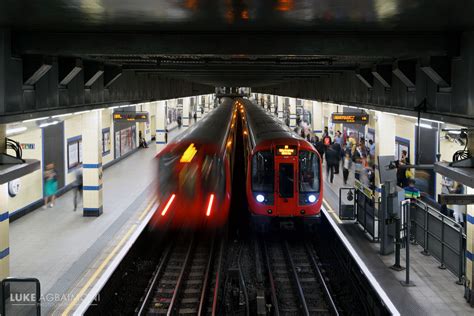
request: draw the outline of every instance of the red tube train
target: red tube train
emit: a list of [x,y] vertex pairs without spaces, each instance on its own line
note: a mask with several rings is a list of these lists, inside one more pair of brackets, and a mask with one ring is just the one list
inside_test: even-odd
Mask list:
[[153,227],[190,228],[200,228],[217,227],[223,225],[227,219],[230,205],[231,189],[231,174],[234,153],[237,115],[234,101],[225,97],[219,106],[213,110],[200,121],[169,143],[156,157],[158,164],[158,196],[159,206],[152,218],[151,223]]
[[323,196],[322,173],[321,158],[313,146],[290,129],[275,117],[267,112],[261,107],[248,100],[240,99],[237,104],[241,113],[244,128],[243,128],[245,152],[247,158],[246,165],[246,191],[248,204],[253,225],[258,231],[271,229],[272,224],[276,224],[293,227],[304,224],[306,229],[313,229],[320,219],[320,212]]

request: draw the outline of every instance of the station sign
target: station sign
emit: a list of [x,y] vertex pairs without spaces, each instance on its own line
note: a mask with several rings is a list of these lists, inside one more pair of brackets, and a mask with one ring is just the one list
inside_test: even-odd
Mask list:
[[128,111],[124,111],[122,112],[114,112],[113,115],[113,120],[116,121],[121,121],[140,122],[148,122],[149,120],[149,116],[148,112],[142,112]]
[[332,123],[340,124],[338,123],[347,124],[360,124],[364,125],[368,124],[369,120],[369,116],[368,114],[364,112],[350,113],[340,113],[336,112],[338,113],[332,113],[331,118]]

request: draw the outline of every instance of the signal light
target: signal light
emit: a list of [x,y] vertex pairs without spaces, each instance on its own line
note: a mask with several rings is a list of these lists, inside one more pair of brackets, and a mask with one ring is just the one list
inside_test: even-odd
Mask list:
[[207,209],[206,216],[208,216],[209,218],[211,211],[212,206],[214,199],[214,194],[211,194],[210,197]]
[[165,216],[165,215],[172,203],[175,198],[175,194],[172,194],[161,214],[161,216]]

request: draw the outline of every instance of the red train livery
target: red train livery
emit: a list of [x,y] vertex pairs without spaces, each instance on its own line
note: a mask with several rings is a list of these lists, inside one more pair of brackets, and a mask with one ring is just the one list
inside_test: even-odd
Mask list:
[[267,112],[261,107],[248,100],[239,99],[238,104],[243,123],[244,144],[246,157],[246,190],[248,205],[254,227],[260,230],[269,230],[273,223],[289,225],[295,227],[303,223],[307,228],[314,228],[319,221],[323,195],[321,158],[313,146],[291,130],[275,117]]
[[237,114],[235,104],[232,99],[224,98],[219,106],[213,110],[202,119],[169,143],[156,157],[158,164],[158,197],[160,204],[151,221],[152,227],[163,226],[177,228],[204,228],[222,226],[227,220],[230,205],[232,169],[235,143]]

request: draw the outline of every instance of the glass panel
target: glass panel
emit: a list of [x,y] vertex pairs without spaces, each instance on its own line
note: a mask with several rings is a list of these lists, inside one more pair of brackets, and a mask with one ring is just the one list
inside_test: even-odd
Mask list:
[[274,162],[273,155],[271,151],[262,151],[257,153],[253,156],[252,163],[252,190],[260,192],[274,192]]
[[290,198],[293,197],[294,170],[293,165],[293,164],[292,164],[283,163],[279,164],[279,191],[280,197],[286,198]]
[[320,191],[319,172],[319,161],[318,157],[315,153],[307,151],[300,151],[299,156],[299,193],[314,193]]

